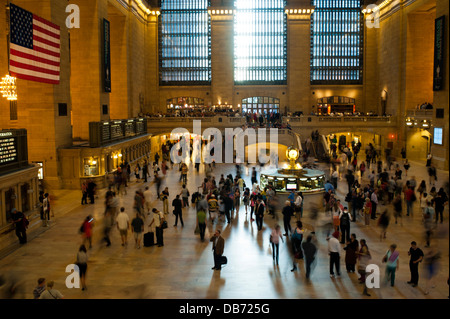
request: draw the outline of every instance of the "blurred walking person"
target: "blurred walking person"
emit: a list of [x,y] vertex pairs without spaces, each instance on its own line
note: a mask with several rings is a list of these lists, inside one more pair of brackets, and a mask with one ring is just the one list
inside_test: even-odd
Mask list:
[[110,233],[114,223],[114,221],[112,213],[110,210],[107,210],[105,214],[103,222],[104,224],[104,236],[103,240],[106,242],[106,246],[109,247],[111,244],[110,237]]
[[426,285],[424,294],[427,295],[430,293],[430,288],[434,288],[435,287],[434,283],[434,279],[439,269],[439,260],[441,256],[440,252],[434,248],[430,248],[426,253],[424,257],[424,261],[427,277]]
[[92,229],[94,225],[93,224],[93,217],[90,215],[86,217],[82,225],[82,233],[83,241],[82,243],[84,246],[87,241],[89,243],[89,247],[91,250],[92,246],[92,237],[93,233]]
[[206,214],[206,210],[203,208],[199,208],[197,211],[197,224],[199,229],[200,237],[200,238],[202,242],[204,241],[206,226],[207,221]]
[[386,235],[388,226],[389,226],[390,218],[387,208],[384,208],[384,209],[378,220],[378,225],[381,229],[380,237],[380,241],[382,241],[384,239],[386,239]]
[[83,291],[87,289],[86,286],[86,280],[87,264],[88,258],[87,251],[85,245],[81,245],[77,254],[76,263],[76,264],[79,268],[79,273],[81,284],[82,289]]
[[288,199],[285,203],[285,206],[284,206],[282,211],[284,227],[285,231],[284,236],[289,236],[289,232],[290,233],[292,234],[291,223],[290,225],[291,218],[294,214],[294,209],[293,209],[289,200]]
[[306,241],[302,242],[302,247],[305,264],[306,271],[305,276],[306,274],[306,279],[310,279],[311,273],[311,267],[315,260],[316,255],[317,251],[317,248],[313,242],[313,235],[311,234],[307,236]]
[[356,238],[356,234],[351,234],[350,239],[347,243],[344,249],[346,252],[345,256],[345,260],[347,272],[354,273],[355,271],[355,266],[357,262],[357,255],[359,244]]
[[366,268],[369,264],[371,257],[371,255],[365,239],[361,239],[360,242],[360,248],[358,253],[357,251],[358,259],[358,272],[360,275],[359,282],[364,285],[364,287],[363,294],[367,296],[372,296],[368,293],[367,289],[366,280]]
[[281,241],[284,243],[283,237],[280,228],[281,227],[277,224],[272,231],[272,232],[270,236],[270,242],[272,246],[273,257],[273,261],[276,262],[276,265],[280,264],[279,263],[279,240],[281,237]]

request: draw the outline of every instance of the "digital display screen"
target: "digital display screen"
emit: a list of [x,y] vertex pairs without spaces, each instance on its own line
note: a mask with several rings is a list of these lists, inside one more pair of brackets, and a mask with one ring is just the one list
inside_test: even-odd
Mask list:
[[288,183],[287,185],[286,183],[286,189],[289,190],[296,190],[297,188],[297,184],[292,183]]
[[441,128],[435,127],[434,130],[433,143],[439,145],[443,145],[443,128]]

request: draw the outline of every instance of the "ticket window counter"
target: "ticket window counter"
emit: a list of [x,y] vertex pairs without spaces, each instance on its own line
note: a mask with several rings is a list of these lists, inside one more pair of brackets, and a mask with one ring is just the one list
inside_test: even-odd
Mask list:
[[87,177],[91,176],[95,176],[99,175],[99,164],[98,157],[95,157],[91,158],[84,158],[84,161],[83,166],[84,172],[83,176]]
[[17,207],[17,195],[15,189],[11,188],[10,189],[5,191],[4,193],[4,197],[5,211],[6,217],[4,220],[5,223],[0,219],[0,226],[6,226],[4,225],[11,222],[11,211],[12,209]]
[[30,192],[32,192],[32,191],[29,184],[27,183],[26,183],[20,186],[20,194],[21,194],[20,198],[21,202],[22,210],[24,212],[30,211],[31,207],[30,202]]

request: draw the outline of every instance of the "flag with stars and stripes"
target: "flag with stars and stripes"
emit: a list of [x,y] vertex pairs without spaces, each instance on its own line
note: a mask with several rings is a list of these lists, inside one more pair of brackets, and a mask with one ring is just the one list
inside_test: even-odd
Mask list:
[[15,5],[10,4],[10,30],[9,69],[11,76],[27,80],[55,84],[59,84],[60,78],[60,27],[38,16]]

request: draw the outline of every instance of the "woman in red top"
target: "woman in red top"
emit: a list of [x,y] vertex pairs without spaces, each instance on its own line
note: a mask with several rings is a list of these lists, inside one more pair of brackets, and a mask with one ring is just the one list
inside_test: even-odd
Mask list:
[[93,219],[91,215],[88,215],[83,223],[82,227],[83,241],[83,246],[88,240],[89,244],[89,248],[92,248],[92,235]]

